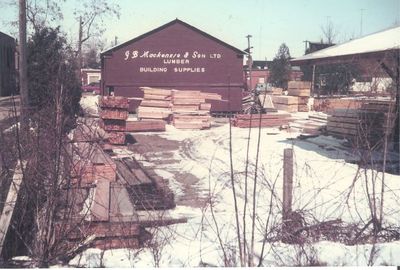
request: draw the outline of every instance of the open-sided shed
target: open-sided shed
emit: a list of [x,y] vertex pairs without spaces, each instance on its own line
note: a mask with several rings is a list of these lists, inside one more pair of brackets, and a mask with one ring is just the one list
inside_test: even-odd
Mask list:
[[221,94],[223,101],[209,101],[213,104],[211,110],[215,112],[237,111],[241,110],[241,104],[243,84],[243,58],[244,52],[192,26],[180,20],[176,19],[160,27],[101,53],[102,69],[102,90],[105,95],[112,91],[117,95],[130,97],[130,110],[136,109],[140,101],[136,99],[142,97],[144,93],[139,90],[140,87],[147,87],[186,90],[197,90]]
[[365,66],[369,63],[377,63],[385,73],[392,79],[395,84],[396,94],[395,113],[396,111],[396,122],[394,136],[395,145],[397,150],[399,150],[400,142],[399,131],[400,127],[399,122],[400,121],[399,114],[400,82],[400,26],[396,26],[391,28],[368,35],[309,54],[291,60],[291,63],[295,65],[311,65],[316,66],[321,65],[341,63],[358,63]]

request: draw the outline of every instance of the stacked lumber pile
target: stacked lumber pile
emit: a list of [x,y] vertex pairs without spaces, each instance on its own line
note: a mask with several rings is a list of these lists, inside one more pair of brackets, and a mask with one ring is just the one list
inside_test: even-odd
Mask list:
[[151,175],[133,158],[113,159],[96,144],[87,142],[71,144],[71,171],[72,181],[65,184],[64,188],[65,192],[61,194],[67,203],[59,213],[59,218],[56,228],[56,236],[60,239],[68,239],[72,243],[76,242],[80,243],[89,237],[93,238],[91,243],[97,248],[103,249],[128,247],[133,248],[139,248],[148,234],[143,227],[155,224],[182,222],[164,215],[160,217],[138,217],[137,210],[147,210],[170,209],[175,207],[174,197],[173,193],[164,182],[164,178],[156,179],[155,175]]
[[105,221],[109,220],[109,202],[110,194],[109,192],[111,183],[116,181],[116,164],[99,146],[89,143],[75,143],[73,146],[73,162],[71,170],[72,184],[78,187],[89,187],[93,188],[94,197],[93,201],[89,206],[88,216],[84,218],[88,220]]
[[126,119],[128,118],[128,110],[129,106],[128,99],[123,97],[107,96],[103,96],[100,100],[100,109],[101,107],[100,117],[102,120],[101,125],[104,130],[108,133],[108,139],[110,144],[119,145],[125,144]]
[[313,114],[309,114],[308,119],[299,119],[291,122],[290,127],[299,129],[303,136],[312,136],[319,135],[326,130],[327,120],[327,115],[322,113],[311,113]]
[[272,96],[272,100],[275,108],[279,110],[283,110],[290,113],[299,111],[298,110],[298,97],[290,96],[286,96],[283,95],[279,96]]
[[392,100],[366,100],[360,105],[361,109],[361,110],[372,111],[378,111],[386,113],[395,113],[396,108],[395,107],[395,102]]
[[221,96],[217,94],[209,93],[203,93],[200,91],[180,91],[174,90],[172,93],[172,108],[173,114],[172,119],[172,123],[176,128],[181,129],[201,129],[210,128],[211,124],[211,117],[210,113],[211,105],[210,103],[206,103],[206,99],[211,100],[221,100]]
[[57,239],[67,239],[71,245],[90,240],[91,246],[103,249],[128,247],[132,248],[136,248],[140,247],[143,235],[147,233],[137,221],[133,217],[134,208],[130,203],[128,193],[125,188],[120,188],[115,193],[115,187],[119,185],[117,174],[117,164],[111,157],[102,150],[100,146],[92,142],[82,142],[71,144],[70,150],[72,158],[71,165],[71,171],[72,181],[65,184],[64,191],[61,195],[67,203],[59,213],[59,219],[56,224],[56,235]]
[[370,110],[346,110],[336,109],[328,119],[327,130],[330,134],[349,139],[353,142],[362,147],[368,143],[372,146],[380,141],[387,132],[388,136],[392,133],[394,125],[394,114],[382,111]]
[[171,104],[172,94],[172,90],[153,88],[148,88],[146,87],[141,89],[144,93],[143,99],[140,104],[137,110],[137,114],[139,119],[144,120],[168,120],[172,113]]
[[128,192],[130,200],[135,210],[163,210],[175,207],[174,196],[173,192],[164,184],[165,180],[162,178],[157,180],[155,176],[150,174],[140,165],[138,161],[133,158],[123,158],[122,160],[116,161],[118,178],[125,186]]
[[353,99],[346,98],[348,99],[340,98],[321,98],[319,99],[314,99],[314,104],[313,106],[315,111],[326,112],[331,113],[336,109],[359,109],[364,102],[365,101],[357,99],[351,98]]
[[152,119],[148,120],[132,121],[127,121],[126,124],[126,132],[161,132],[166,130],[166,122],[162,120]]
[[283,90],[282,88],[272,87],[271,86],[271,90],[266,91],[269,92],[273,95],[281,95],[283,94]]
[[303,81],[289,81],[288,84],[288,95],[291,96],[298,97],[298,111],[301,112],[308,112],[308,101],[310,96],[311,82]]
[[[141,88],[144,92],[144,97],[138,109],[138,117],[141,121],[160,120],[171,122],[177,129],[200,129],[209,128],[211,125],[211,118],[210,114],[211,104],[206,102],[206,100],[220,100],[222,99],[221,95],[213,93],[207,93],[199,91],[180,90],[171,90],[151,88]],[[147,126],[154,124],[154,129],[162,129],[160,121],[156,124],[148,122],[143,124]],[[135,129],[139,129],[137,125],[141,123],[136,123]]]
[[285,125],[288,125],[291,115],[286,113],[270,113],[268,114],[238,114],[231,120],[233,126],[242,128],[255,127],[277,127]]

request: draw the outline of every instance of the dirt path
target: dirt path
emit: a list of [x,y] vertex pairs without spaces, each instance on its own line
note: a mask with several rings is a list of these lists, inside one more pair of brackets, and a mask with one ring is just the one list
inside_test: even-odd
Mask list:
[[150,135],[142,134],[135,134],[134,137],[137,143],[129,146],[129,150],[133,151],[142,157],[144,161],[148,162],[152,165],[145,165],[146,168],[153,171],[161,169],[172,175],[174,179],[167,179],[171,182],[174,181],[174,183],[178,185],[181,192],[177,193],[177,190],[173,190],[175,194],[175,201],[177,205],[189,206],[190,207],[200,208],[204,206],[207,200],[203,193],[195,187],[201,181],[194,175],[187,171],[177,170],[174,165],[180,162],[174,158],[174,151],[182,151],[182,154],[188,158],[194,159],[192,151],[190,147],[192,143],[190,139],[179,141],[169,140],[154,134]]

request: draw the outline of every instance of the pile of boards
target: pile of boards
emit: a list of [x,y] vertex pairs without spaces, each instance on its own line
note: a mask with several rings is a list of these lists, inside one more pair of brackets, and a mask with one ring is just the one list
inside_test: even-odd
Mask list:
[[336,109],[358,109],[362,106],[361,105],[365,103],[365,101],[361,99],[347,98],[315,98],[313,104],[313,110],[318,111],[330,113],[334,111]]
[[308,119],[297,119],[293,121],[291,121],[290,126],[290,128],[300,129],[299,130],[303,136],[314,136],[319,135],[326,131],[327,119],[328,115],[323,113],[317,112],[313,112],[308,115]]
[[206,102],[208,100],[222,100],[221,95],[214,93],[207,93],[199,91],[187,90],[173,90],[153,88],[147,88],[140,88],[144,93],[143,99],[137,110],[138,117],[141,121],[148,120],[146,121],[160,120],[170,123],[179,129],[202,129],[209,128],[211,124],[211,118],[210,114],[211,104]]
[[107,96],[103,96],[100,100],[100,105],[99,105],[101,109],[100,113],[101,123],[101,127],[107,132],[108,136],[108,140],[110,144],[117,145],[121,145],[125,144],[126,121],[128,117],[128,110],[129,106],[128,99],[124,97]]
[[123,182],[127,190],[131,201],[136,211],[137,210],[166,210],[175,207],[174,196],[173,192],[169,188],[167,184],[167,180],[160,177],[154,173],[151,172],[144,169],[138,161],[132,157],[127,157],[116,161],[117,167],[117,176],[119,181]]
[[289,112],[308,112],[308,102],[310,95],[311,82],[301,81],[288,81],[288,95],[272,96],[272,98],[275,108],[279,110],[283,110]]
[[114,248],[139,248],[148,237],[148,232],[143,228],[167,222],[176,222],[166,216],[161,217],[151,217],[151,212],[145,212],[150,215],[138,216],[138,211],[143,210],[149,211],[163,209],[170,209],[175,207],[173,192],[169,189],[165,179],[147,171],[133,157],[127,158],[111,158],[96,142],[76,142],[71,144],[69,149],[72,159],[70,163],[72,181],[65,183],[61,200],[66,202],[63,208],[58,212],[59,218],[56,227],[56,238],[61,239],[66,239],[71,243],[81,243],[90,237],[93,245],[97,248],[105,249]]
[[362,104],[360,109],[351,109],[347,110],[343,109],[338,109],[333,111],[332,116],[328,117],[327,131],[331,134],[349,139],[358,146],[365,147],[368,143],[371,147],[381,141],[386,133],[389,137],[393,132],[395,121],[394,105],[389,102],[367,102]]
[[[130,203],[128,193],[120,188],[120,184],[117,180],[117,165],[113,159],[100,148],[99,144],[88,142],[78,142],[71,145],[71,182],[66,185],[61,196],[65,197],[66,204],[64,208],[60,213],[60,219],[57,223],[56,228],[56,236],[62,239],[68,239],[71,244],[75,242],[80,243],[89,237],[92,237],[92,243],[95,247],[104,249],[125,247],[138,248],[141,242],[141,237],[146,233],[137,221],[132,218],[133,214],[132,212],[126,221],[122,219],[125,210]],[[117,187],[118,192],[114,192]]]
[[286,113],[269,113],[265,114],[236,114],[231,120],[232,125],[236,127],[244,128],[255,127],[277,127],[285,125],[288,125],[291,115]]

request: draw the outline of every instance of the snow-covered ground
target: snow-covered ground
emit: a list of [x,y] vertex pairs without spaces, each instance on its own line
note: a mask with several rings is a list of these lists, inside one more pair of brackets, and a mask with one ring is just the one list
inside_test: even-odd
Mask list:
[[[163,165],[158,161],[163,157],[158,152],[141,158],[146,165],[157,164],[157,174],[169,179],[171,189],[175,191],[177,199],[184,195],[182,182],[171,177],[178,172],[191,173],[199,179],[193,187],[205,203],[202,207],[184,205],[179,205],[169,214],[188,217],[188,222],[160,228],[156,231],[153,241],[158,248],[147,248],[140,251],[122,249],[106,251],[101,264],[107,267],[150,267],[155,266],[174,267],[223,266],[223,249],[231,264],[238,264],[235,212],[230,173],[229,136],[229,124],[214,125],[210,130],[196,131],[182,131],[168,125],[166,133],[156,133],[165,139],[181,142],[179,149],[172,151],[172,160],[178,161],[174,163],[167,162]],[[379,206],[382,174],[369,170],[357,176],[357,166],[343,161],[352,155],[341,149],[341,141],[330,137],[322,136],[304,141],[295,140],[298,134],[271,128],[262,128],[258,142],[258,129],[252,129],[249,148],[248,185],[249,197],[252,197],[254,179],[257,178],[256,203],[255,244],[256,263],[261,253],[265,224],[269,220],[267,230],[270,231],[277,227],[281,220],[283,175],[283,152],[285,148],[292,148],[294,153],[294,185],[293,210],[300,210],[308,223],[338,219],[346,223],[362,224],[369,222],[368,192],[375,188],[377,194],[376,201]],[[302,246],[285,244],[278,242],[265,244],[263,266],[290,266],[307,264],[311,258],[322,264],[337,266],[364,266],[370,263],[377,265],[400,265],[400,242],[379,243],[374,247],[370,244],[347,246],[336,242],[320,241]],[[232,158],[241,232],[243,228],[246,159],[249,130],[232,127]],[[400,176],[384,174],[384,226],[400,226]],[[101,250],[89,249],[69,263],[93,267],[100,266]],[[252,200],[249,200],[246,210],[246,236],[250,243]],[[259,158],[257,164],[256,157],[259,143]]]

